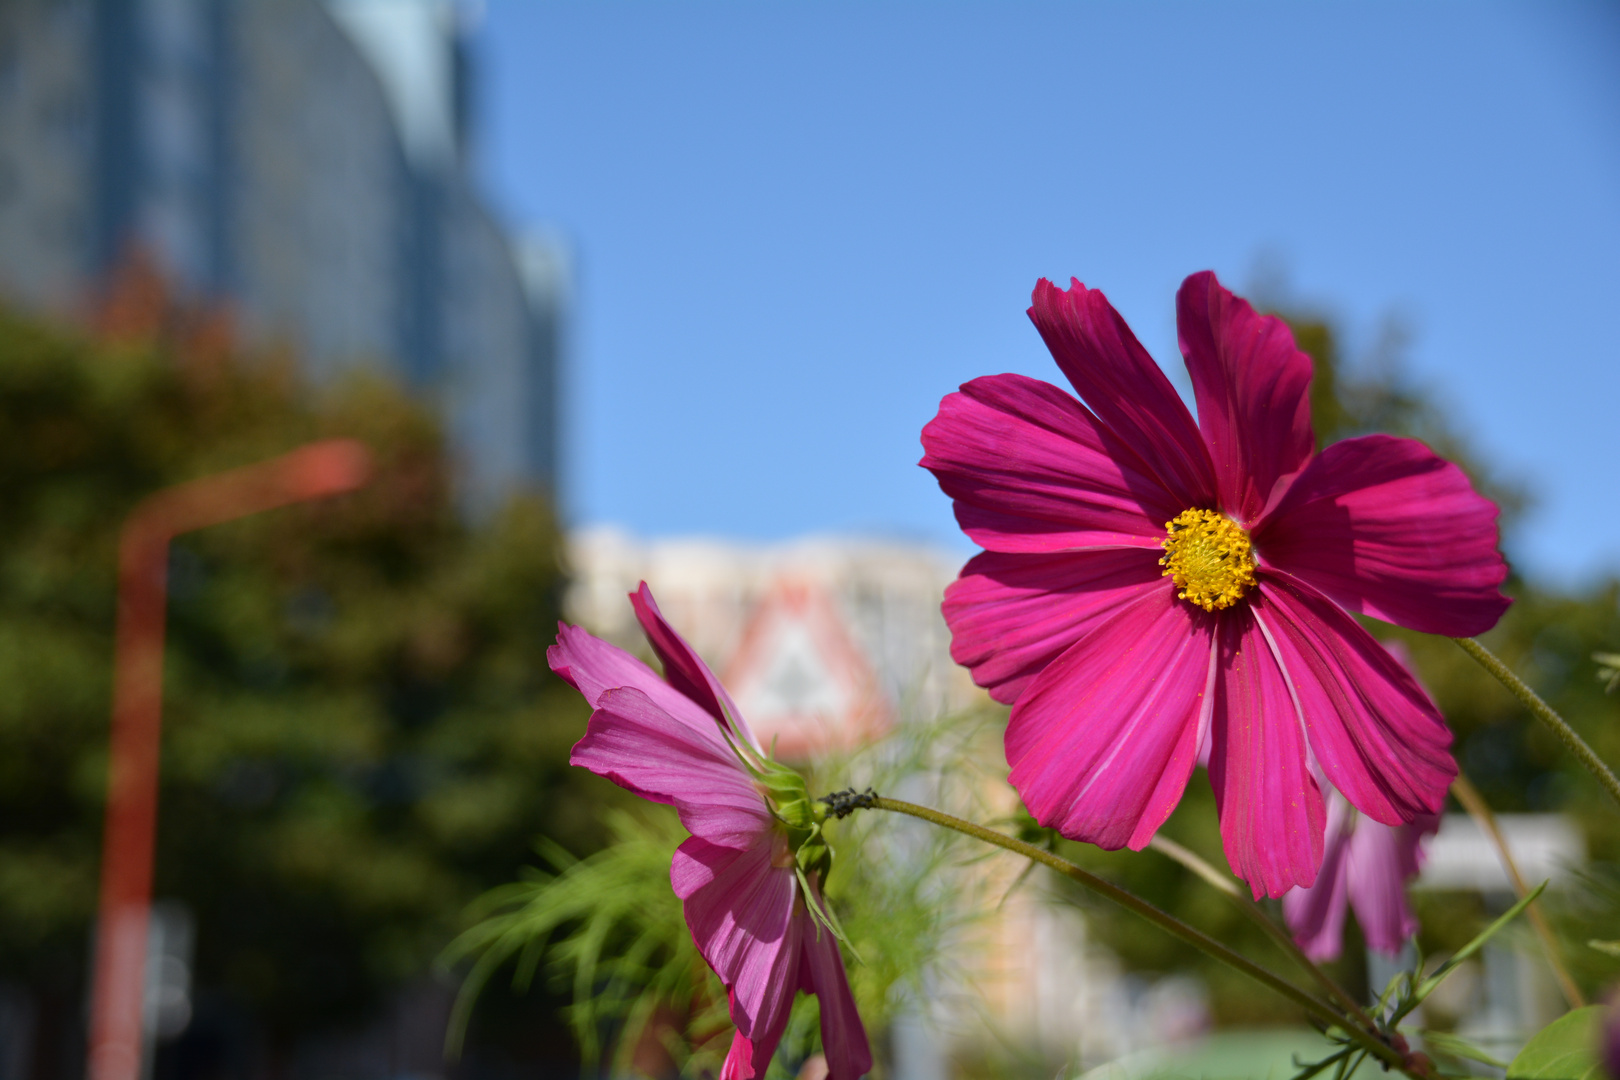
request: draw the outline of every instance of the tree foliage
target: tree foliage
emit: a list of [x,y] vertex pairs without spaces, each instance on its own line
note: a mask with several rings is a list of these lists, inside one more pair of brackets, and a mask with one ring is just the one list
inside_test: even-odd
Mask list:
[[543,498],[517,497],[490,519],[471,524],[455,504],[452,465],[433,415],[383,379],[358,373],[316,394],[303,386],[286,356],[238,354],[223,320],[174,306],[149,276],[134,275],[106,306],[99,335],[75,334],[0,310],[0,653],[0,939],[0,975],[75,1001],[96,894],[105,782],[118,527],[138,499],[165,486],[279,454],[315,437],[356,436],[371,446],[377,469],[370,485],[351,496],[271,512],[182,537],[172,553],[156,894],[189,904],[198,924],[197,980],[247,1005],[277,1033],[292,1034],[355,1018],[387,988],[425,971],[472,897],[517,872],[538,832],[585,849],[597,843],[595,780],[565,766],[567,750],[586,712],[548,671],[543,651],[555,632],[561,570],[558,531]]

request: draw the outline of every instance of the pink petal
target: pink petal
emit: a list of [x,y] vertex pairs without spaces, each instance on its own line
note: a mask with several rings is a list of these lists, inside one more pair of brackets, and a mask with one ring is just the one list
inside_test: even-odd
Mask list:
[[1188,410],[1168,380],[1099,290],[1089,290],[1074,278],[1068,292],[1043,279],[1036,285],[1028,312],[1060,368],[1094,414],[1128,445],[1136,449],[1169,491],[1179,510],[1214,505],[1216,489],[1209,455]]
[[1314,447],[1308,392],[1312,374],[1311,359],[1296,347],[1291,331],[1280,318],[1257,315],[1249,304],[1223,288],[1210,271],[1187,277],[1177,296],[1178,338],[1196,394],[1199,425],[1212,458],[1223,510],[1243,523],[1258,519],[1278,485],[1285,484],[1305,465]]
[[1350,842],[1346,869],[1350,900],[1369,947],[1391,956],[1398,954],[1407,939],[1417,932],[1419,923],[1408,902],[1406,891],[1408,881],[1418,873],[1420,843],[1425,830],[1432,832],[1438,825],[1438,816],[1426,815],[1417,822],[1395,826],[1385,825],[1364,817],[1358,824]]
[[774,834],[766,833],[754,846],[741,850],[716,846],[698,837],[689,838],[677,850],[671,869],[672,887],[683,902],[686,920],[701,954],[727,988],[731,999],[731,1017],[741,1035],[750,1040],[754,1060],[768,1064],[800,983],[799,965],[805,929],[794,915],[799,886],[792,868],[774,867],[772,855],[777,849]]
[[1011,781],[1038,822],[1071,837],[1110,849],[1145,846],[1179,800],[1197,757],[1201,714],[1211,674],[1213,618],[1178,599],[1167,582],[1160,588],[1148,589],[1085,634],[1036,678],[1012,709],[1005,741]]
[[644,580],[630,599],[638,619],[648,640],[664,666],[666,680],[679,691],[689,697],[757,751],[763,752],[758,742],[720,682],[702,659],[662,616],[647,584]]
[[624,687],[603,692],[583,738],[573,748],[569,763],[588,769],[651,801],[675,805],[685,827],[694,835],[731,848],[756,845],[761,834],[771,832],[771,814],[754,783],[711,719],[702,729],[674,717],[638,688]]
[[719,1080],[749,1080],[765,1076],[791,1015],[791,1009],[781,1010],[773,1030],[764,1031],[758,1038],[751,1039],[743,1035],[740,1029],[734,1032],[732,1043],[722,1067]]
[[804,957],[801,969],[801,988],[818,996],[823,1052],[829,1068],[828,1080],[858,1080],[872,1069],[872,1053],[850,989],[836,939],[823,927],[818,934],[808,912],[801,910],[799,917],[807,923],[802,930]]
[[1211,731],[1210,777],[1215,793],[1225,853],[1233,872],[1250,884],[1256,898],[1281,896],[1294,886],[1309,886],[1315,881],[1323,853],[1325,810],[1320,792],[1307,766],[1306,739],[1301,712],[1290,689],[1289,678],[1256,613],[1244,605],[1221,613],[1218,632],[1220,667]]
[[1457,769],[1448,750],[1452,737],[1437,709],[1408,671],[1345,612],[1304,583],[1271,569],[1259,574],[1259,593],[1250,593],[1255,609],[1271,632],[1302,708],[1309,744],[1328,781],[1358,809],[1378,821],[1393,825],[1440,809]]
[[1511,602],[1497,590],[1508,570],[1498,549],[1497,506],[1474,491],[1464,473],[1415,440],[1373,434],[1332,444],[1307,467],[1253,537],[1264,561],[1306,582],[1350,610],[1424,632],[1453,636],[1472,636],[1492,628]]
[[970,669],[975,682],[1004,704],[1012,704],[1042,669],[1082,636],[1142,590],[1163,583],[1157,550],[1106,549],[1086,552],[1045,555],[1009,555],[991,552],[974,557],[946,591],[942,611],[952,634],[951,655],[956,662]]
[[720,736],[713,717],[688,697],[672,687],[660,676],[637,658],[575,626],[559,623],[557,642],[547,652],[550,668],[581,693],[594,710],[606,690],[622,687],[633,687],[640,690],[667,712],[698,730]]
[[768,1069],[770,1058],[775,1048],[756,1065],[753,1042],[743,1035],[740,1030],[736,1030],[720,1074],[720,1080],[750,1080],[757,1076],[763,1076]]
[[1296,887],[1282,897],[1283,916],[1296,942],[1312,961],[1323,962],[1337,959],[1342,951],[1343,928],[1349,904],[1345,868],[1345,859],[1357,814],[1342,796],[1334,792],[1329,797],[1323,861],[1315,881],[1310,887]]
[[1098,422],[1084,406],[1058,387],[1022,376],[1008,374],[975,379],[942,400],[938,414],[921,432],[925,455],[920,464],[934,473],[944,493],[956,500],[957,517],[968,537],[992,551],[1049,551],[1122,544],[1158,547],[1166,522],[1183,510],[1134,453]]

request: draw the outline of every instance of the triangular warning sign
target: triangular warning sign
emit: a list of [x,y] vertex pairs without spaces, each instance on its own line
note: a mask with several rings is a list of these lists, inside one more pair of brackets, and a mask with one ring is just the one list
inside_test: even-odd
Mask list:
[[820,588],[801,582],[782,580],[773,585],[750,613],[738,649],[727,666],[723,679],[743,715],[767,750],[774,744],[779,757],[802,758],[824,750],[850,748],[873,739],[888,727],[889,713],[874,673],[832,602]]

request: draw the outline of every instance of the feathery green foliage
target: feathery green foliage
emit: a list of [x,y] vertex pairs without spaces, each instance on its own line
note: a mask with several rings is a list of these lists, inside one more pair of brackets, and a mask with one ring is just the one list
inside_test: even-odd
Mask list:
[[725,992],[697,951],[669,882],[671,857],[685,835],[672,811],[651,805],[637,814],[619,810],[608,817],[612,844],[581,861],[551,841],[539,844],[539,856],[552,870],[528,869],[520,881],[488,891],[468,911],[478,921],[447,948],[440,961],[448,966],[476,957],[464,980],[448,1034],[448,1050],[458,1053],[474,1003],[492,976],[508,962],[514,962],[513,986],[527,991],[543,959],[573,993],[569,1017],[589,1073],[601,1062],[604,1033],[618,1034],[611,1073],[623,1076],[650,1020],[659,1009],[683,1019],[682,1029],[693,1046],[726,1027]]

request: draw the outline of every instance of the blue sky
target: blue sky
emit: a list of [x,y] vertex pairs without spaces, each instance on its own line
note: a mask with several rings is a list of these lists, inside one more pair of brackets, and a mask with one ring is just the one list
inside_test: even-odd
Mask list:
[[1014,370],[1062,382],[1023,311],[1036,278],[1078,278],[1105,291],[1158,360],[1184,384],[1174,338],[1173,293],[1185,274],[1209,267],[1239,291],[1281,271],[1295,300],[1335,316],[1353,353],[1370,349],[1391,318],[1407,327],[1409,372],[1434,392],[1486,460],[1530,485],[1538,504],[1509,550],[1518,565],[1549,582],[1574,583],[1620,564],[1620,131],[1620,15],[1614,7],[1462,4],[1284,4],[544,3],[492,0],[477,30],[479,170],[498,211],[514,226],[553,228],[574,250],[576,290],[565,391],[564,504],[574,523],[615,522],[643,535],[705,534],[763,540],[825,532],[901,536],[968,551],[933,480],[918,467],[918,433],[943,395],[975,375]]

